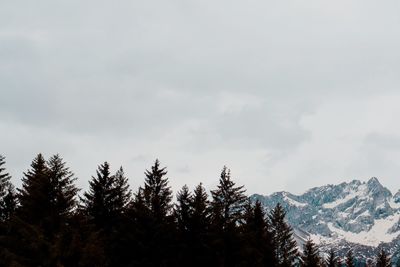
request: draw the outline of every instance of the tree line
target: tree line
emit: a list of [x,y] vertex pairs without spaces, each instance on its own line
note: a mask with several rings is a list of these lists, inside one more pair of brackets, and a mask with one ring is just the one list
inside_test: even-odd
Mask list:
[[[309,239],[299,251],[290,225],[285,221],[285,211],[279,203],[273,210],[265,211],[260,202],[253,202],[246,196],[244,187],[235,184],[227,167],[223,167],[217,187],[208,193],[201,183],[192,191],[185,185],[177,193],[175,202],[167,175],[167,168],[161,166],[158,160],[145,172],[144,183],[133,193],[131,189],[122,167],[112,174],[108,161],[99,165],[94,176],[90,177],[88,190],[79,195],[80,190],[75,184],[76,178],[66,163],[58,154],[46,159],[39,153],[33,160],[29,168],[23,175],[21,188],[15,189],[5,168],[5,157],[0,155],[0,266],[260,266],[283,267],[299,266],[310,267],[318,266],[335,267],[344,266],[353,267],[356,263],[351,250],[342,261],[332,249],[326,257],[322,257],[316,245]],[[390,257],[382,249],[371,266],[385,267],[390,266]]]

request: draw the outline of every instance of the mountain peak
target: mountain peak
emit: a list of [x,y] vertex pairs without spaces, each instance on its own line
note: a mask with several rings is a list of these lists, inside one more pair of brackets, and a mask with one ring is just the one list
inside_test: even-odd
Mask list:
[[327,185],[310,189],[301,195],[294,195],[287,192],[265,196],[256,195],[252,196],[253,200],[258,199],[267,208],[273,208],[277,203],[281,203],[287,212],[287,220],[294,227],[302,230],[308,233],[322,246],[326,246],[351,243],[366,247],[370,249],[376,248],[381,243],[388,247],[400,241],[400,191],[393,196],[391,192],[379,182],[378,178],[372,177],[367,181],[353,180],[349,182],[345,182],[335,185]]
[[382,186],[378,179],[379,178],[373,177],[369,179],[367,183],[369,185],[375,185]]

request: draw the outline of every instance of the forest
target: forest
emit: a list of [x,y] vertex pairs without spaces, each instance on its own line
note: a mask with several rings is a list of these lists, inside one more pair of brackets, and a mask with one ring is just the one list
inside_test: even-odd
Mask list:
[[334,250],[322,253],[312,240],[307,240],[300,249],[294,239],[292,227],[285,221],[285,209],[278,203],[273,210],[265,210],[259,202],[251,202],[243,185],[236,185],[231,176],[230,170],[224,166],[219,176],[219,181],[217,187],[208,190],[200,183],[193,190],[184,185],[174,196],[168,179],[166,167],[162,166],[158,160],[145,172],[143,185],[135,190],[131,189],[122,167],[112,174],[108,161],[100,164],[89,181],[88,191],[82,192],[76,185],[76,177],[60,155],[53,155],[47,159],[39,153],[32,161],[30,167],[23,175],[21,188],[15,188],[7,171],[6,158],[0,155],[0,266],[221,266],[269,266],[274,267],[307,266],[346,267],[360,266],[360,262],[368,262],[362,265],[382,267],[392,266],[390,256],[383,249],[376,255],[372,255],[370,260],[356,259],[351,248],[345,257],[339,258]]

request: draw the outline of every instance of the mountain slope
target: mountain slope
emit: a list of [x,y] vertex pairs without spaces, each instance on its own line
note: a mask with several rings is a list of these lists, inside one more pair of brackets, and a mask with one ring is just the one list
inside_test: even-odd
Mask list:
[[[301,195],[296,195],[286,192],[279,192],[266,196],[256,194],[251,196],[254,201],[259,200],[266,209],[272,209],[279,201],[287,211],[287,220],[294,228],[296,233],[301,231],[302,239],[310,237],[324,250],[333,247],[344,251],[351,246],[356,247],[356,254],[369,255],[375,252],[378,247],[383,246],[392,253],[397,252],[400,241],[400,191],[394,195],[386,188],[381,185],[377,178],[372,178],[366,182],[355,180],[348,183],[342,183],[338,185],[329,185],[313,188]],[[304,233],[308,234],[305,238]]]

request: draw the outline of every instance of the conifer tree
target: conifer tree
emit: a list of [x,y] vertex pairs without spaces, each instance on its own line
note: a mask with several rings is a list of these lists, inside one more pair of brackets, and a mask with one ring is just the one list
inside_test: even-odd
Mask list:
[[131,202],[131,191],[129,188],[128,179],[126,178],[122,167],[120,167],[112,177],[114,182],[110,191],[110,210],[111,224],[107,230],[111,230],[104,234],[106,254],[108,254],[109,266],[125,266],[129,263],[132,253],[130,249],[130,245],[133,239],[130,232],[135,230],[130,217],[132,215],[129,211],[129,206]]
[[264,212],[260,202],[257,200],[253,206],[250,201],[246,207],[245,217],[245,221],[243,227],[243,234],[245,242],[243,250],[245,254],[244,265],[261,266],[276,266],[276,261],[274,257],[274,253],[272,245],[272,239],[271,234],[265,212]]
[[192,266],[205,266],[209,265],[211,261],[210,256],[213,252],[211,251],[209,242],[210,224],[210,214],[208,196],[204,187],[199,183],[194,190],[192,197],[191,206],[191,210],[190,227],[189,231],[190,235],[190,243],[192,251],[193,251],[191,255],[192,260],[195,264]]
[[326,262],[326,266],[329,267],[337,267],[338,265],[338,261],[337,257],[333,248],[331,249],[330,249],[328,257]]
[[317,267],[321,266],[321,260],[319,256],[319,252],[317,247],[314,242],[310,239],[309,238],[303,246],[303,252],[301,256],[301,266],[306,267]]
[[[132,212],[135,217],[137,233],[136,242],[140,245],[138,249],[141,252],[132,264],[140,266],[157,266],[174,265],[172,262],[176,259],[176,255],[178,251],[175,247],[176,243],[176,227],[174,221],[172,210],[172,191],[168,183],[167,172],[166,168],[161,168],[159,160],[156,160],[150,171],[146,169],[145,176],[145,182],[144,187],[139,188],[132,205]],[[152,252],[157,251],[157,253]]]
[[187,234],[191,227],[192,208],[191,204],[192,200],[192,197],[187,186],[188,185],[184,185],[181,190],[177,193],[177,203],[175,211],[175,215],[177,222],[178,227],[181,233],[186,234]]
[[247,197],[245,196],[243,186],[236,186],[234,182],[231,179],[230,170],[225,166],[224,166],[221,173],[217,189],[211,192],[212,197],[211,208],[212,224],[211,222],[212,231],[214,236],[212,241],[215,247],[217,253],[215,261],[217,261],[219,265],[226,266],[231,266],[235,264],[239,261],[241,240],[238,230],[239,223],[243,221],[244,217],[245,208],[247,201]]
[[376,267],[390,267],[391,265],[391,260],[389,256],[385,251],[384,249],[381,249],[376,257]]
[[47,163],[48,169],[48,174],[50,181],[51,188],[50,193],[50,201],[52,202],[53,212],[54,216],[65,219],[71,217],[72,213],[75,209],[77,204],[77,195],[78,189],[74,184],[77,178],[74,175],[66,165],[66,164],[58,154],[53,156],[49,159]]
[[346,267],[355,267],[355,262],[352,250],[351,249],[347,252],[345,262]]
[[18,197],[20,205],[19,214],[22,219],[30,223],[35,224],[42,222],[44,218],[47,218],[51,209],[52,211],[52,204],[49,195],[51,187],[49,176],[49,170],[45,160],[42,154],[38,154],[32,162],[31,169],[27,171],[22,179],[22,188],[18,190],[19,192]]
[[208,231],[210,222],[209,205],[208,196],[206,190],[201,184],[197,185],[193,193],[193,199],[191,204],[192,212],[191,226],[192,230],[195,234],[204,234]]
[[168,180],[165,176],[167,173],[166,168],[161,168],[159,160],[157,159],[154,164],[151,168],[152,171],[146,170],[145,175],[145,184],[143,190],[144,202],[145,204],[156,220],[162,221],[170,214],[172,207],[171,200],[172,202],[172,191],[168,184]]
[[17,255],[17,262],[22,263],[27,262],[32,266],[48,266],[63,265],[66,261],[70,260],[70,256],[66,255],[64,248],[68,248],[70,243],[67,238],[69,230],[69,225],[66,220],[70,219],[76,203],[75,197],[77,190],[73,183],[75,179],[69,169],[58,155],[53,156],[47,163],[41,154],[38,154],[32,162],[31,167],[24,175],[22,181],[23,183],[18,195],[20,206],[17,211],[16,215],[9,229],[9,244],[8,251]]
[[115,184],[115,176],[110,175],[110,168],[109,163],[105,162],[99,166],[96,172],[96,177],[92,176],[92,180],[89,183],[89,191],[85,192],[82,199],[83,207],[82,207],[87,216],[88,215],[90,220],[94,222],[97,226],[101,228],[106,227],[110,227],[111,221],[114,217],[115,213],[115,200],[116,196],[114,184]]
[[128,180],[125,176],[123,168],[121,166],[114,176],[114,186],[113,186],[115,190],[114,209],[115,210],[117,214],[122,214],[126,209],[130,202],[132,193],[130,189],[129,188]]
[[1,155],[0,156],[0,222],[8,220],[10,218],[11,214],[13,214],[16,208],[16,193],[14,187],[10,181],[11,177],[6,171],[5,166],[4,168],[5,162],[5,157]]
[[243,218],[244,210],[246,204],[247,198],[245,194],[244,186],[235,186],[235,183],[231,180],[231,176],[230,171],[226,166],[224,166],[221,173],[218,186],[216,190],[211,191],[211,193],[213,200],[211,204],[213,211],[213,216],[221,221],[223,228],[234,226]]
[[286,223],[285,218],[286,214],[282,206],[278,203],[274,209],[270,212],[269,216],[270,226],[271,224],[272,239],[274,250],[275,257],[278,263],[277,266],[283,267],[287,267],[292,266],[297,259],[299,254],[297,248],[296,242],[293,237],[293,231],[291,227]]

